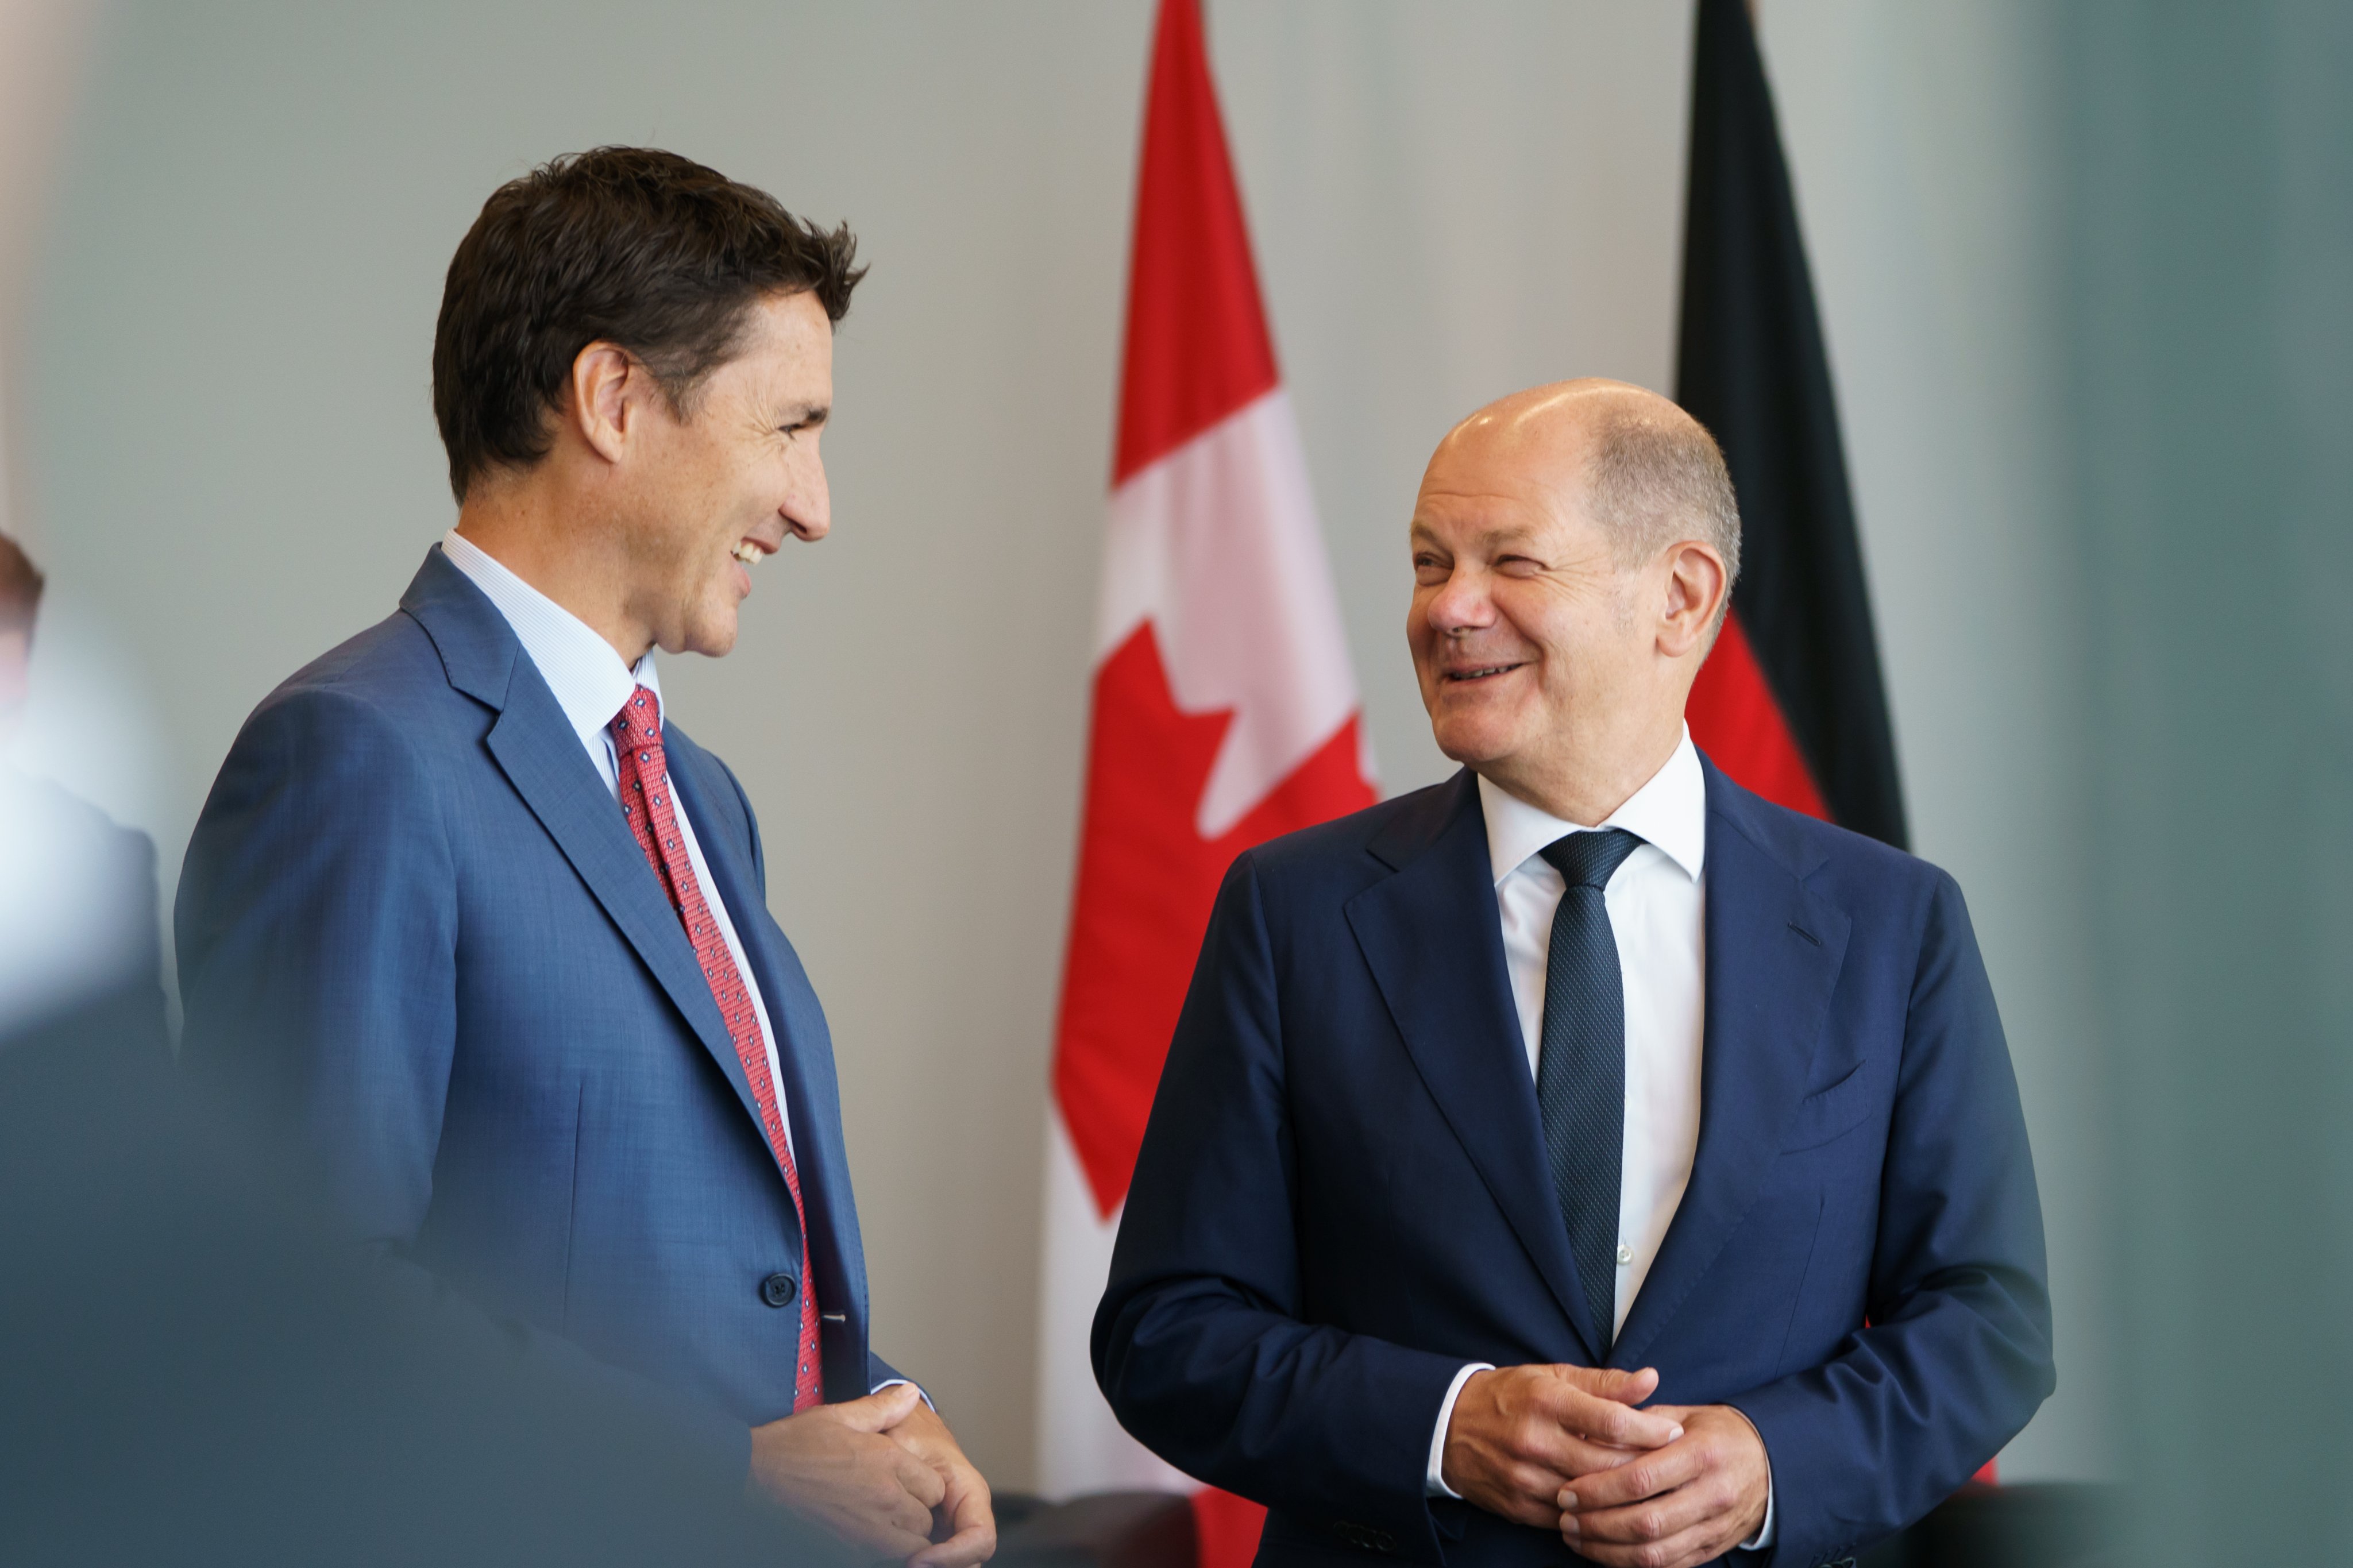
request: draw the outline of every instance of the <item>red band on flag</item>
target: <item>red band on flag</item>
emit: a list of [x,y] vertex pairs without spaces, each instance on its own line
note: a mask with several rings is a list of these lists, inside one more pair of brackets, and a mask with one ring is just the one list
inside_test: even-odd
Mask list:
[[1279,375],[1257,282],[1244,217],[1209,74],[1201,20],[1195,0],[1167,0],[1161,7],[1149,85],[1136,211],[1113,486],[1274,388]]
[[1177,709],[1149,622],[1102,664],[1097,675],[1082,834],[1053,1082],[1067,1128],[1103,1215],[1113,1213],[1126,1193],[1170,1039],[1219,887],[1234,857],[1260,841],[1374,804],[1375,793],[1360,773],[1358,724],[1353,718],[1227,833],[1211,841],[1195,828],[1198,802],[1231,718],[1226,713],[1186,714]]
[[1197,1563],[1202,1568],[1241,1568],[1251,1562],[1259,1546],[1267,1510],[1257,1503],[1212,1488],[1205,1488],[1191,1496],[1198,1541]]
[[1694,683],[1684,710],[1694,742],[1735,782],[1775,803],[1827,820],[1829,815],[1785,719],[1767,684],[1737,615],[1730,615]]

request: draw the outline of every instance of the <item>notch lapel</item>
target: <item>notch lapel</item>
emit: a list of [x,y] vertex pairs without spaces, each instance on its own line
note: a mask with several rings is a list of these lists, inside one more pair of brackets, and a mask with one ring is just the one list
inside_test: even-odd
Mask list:
[[1715,1260],[1757,1195],[1779,1152],[1782,1127],[1804,1092],[1852,927],[1846,914],[1807,890],[1796,848],[1780,838],[1712,764],[1706,764],[1709,816],[1705,853],[1704,994],[1700,1132],[1692,1176],[1652,1267],[1630,1308],[1611,1360],[1634,1367]]
[[1599,1336],[1591,1323],[1546,1163],[1535,1091],[1509,987],[1483,818],[1472,773],[1464,769],[1439,795],[1434,823],[1408,819],[1372,847],[1397,873],[1350,899],[1344,911],[1417,1070],[1594,1363]]
[[722,1016],[676,913],[555,699],[495,605],[448,560],[437,543],[401,602],[435,644],[452,686],[499,712],[485,742],[500,767],[717,1063],[756,1127],[760,1115]]
[[719,1066],[756,1126],[760,1114],[729,1032],[685,931],[615,802],[594,770],[553,695],[533,670],[515,682],[507,706],[487,740],[490,749],[509,778]]

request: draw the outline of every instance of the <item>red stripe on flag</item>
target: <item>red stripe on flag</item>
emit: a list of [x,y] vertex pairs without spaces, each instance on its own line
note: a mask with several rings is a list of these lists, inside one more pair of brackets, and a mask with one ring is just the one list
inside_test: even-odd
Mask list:
[[1197,1568],[1249,1568],[1257,1552],[1266,1512],[1262,1506],[1213,1488],[1205,1488],[1191,1495],[1197,1534]]
[[1729,616],[1689,695],[1685,713],[1694,744],[1738,784],[1781,805],[1826,820],[1830,816],[1786,721],[1765,679],[1737,616]]
[[1134,241],[1114,485],[1276,387],[1278,377],[1240,203],[1208,68],[1198,0],[1163,0],[1148,89]]
[[1101,1211],[1107,1217],[1125,1196],[1169,1042],[1219,884],[1235,856],[1261,840],[1372,805],[1376,795],[1359,773],[1358,721],[1352,718],[1225,835],[1208,841],[1196,828],[1198,808],[1231,717],[1228,710],[1187,715],[1177,709],[1150,622],[1104,660],[1096,676],[1082,834],[1056,1053],[1054,1087],[1067,1129]]

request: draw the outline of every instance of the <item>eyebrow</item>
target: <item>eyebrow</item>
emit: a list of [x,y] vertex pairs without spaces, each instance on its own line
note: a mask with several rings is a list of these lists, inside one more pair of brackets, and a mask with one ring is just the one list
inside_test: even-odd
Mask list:
[[[1525,548],[1533,542],[1536,531],[1516,523],[1480,531],[1467,542],[1472,547],[1489,550],[1516,546]],[[1418,520],[1409,524],[1409,542],[1428,542],[1446,548],[1429,526]]]

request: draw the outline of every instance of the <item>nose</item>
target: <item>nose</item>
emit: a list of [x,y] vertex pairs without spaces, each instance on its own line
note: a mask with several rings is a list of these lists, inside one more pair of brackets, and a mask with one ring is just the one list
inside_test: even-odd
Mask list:
[[830,531],[829,489],[821,458],[812,451],[799,467],[779,512],[791,534],[804,541],[812,542],[823,539]]
[[1457,563],[1446,581],[1439,585],[1425,605],[1424,614],[1431,629],[1442,635],[1457,635],[1483,628],[1493,624],[1495,616],[1483,573],[1468,563]]

